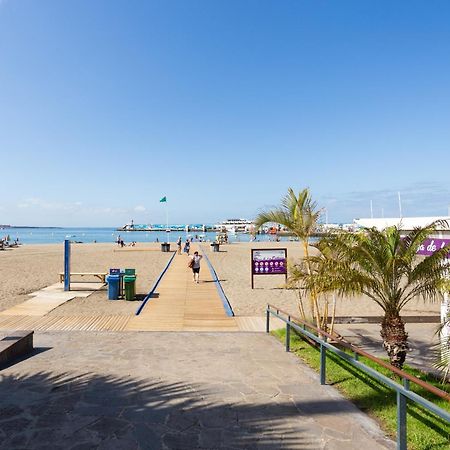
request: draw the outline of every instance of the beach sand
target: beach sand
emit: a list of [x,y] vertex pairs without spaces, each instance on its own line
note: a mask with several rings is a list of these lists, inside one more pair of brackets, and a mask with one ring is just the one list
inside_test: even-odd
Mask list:
[[[288,248],[288,259],[295,261],[302,257],[302,248],[299,242],[261,243],[256,242],[221,245],[219,254],[212,252],[209,243],[201,243],[201,250],[206,252],[220,279],[224,290],[237,316],[264,316],[266,305],[270,303],[294,315],[298,315],[298,302],[296,290],[284,290],[284,276],[255,276],[255,289],[251,290],[251,266],[250,262],[251,248]],[[58,282],[58,273],[63,270],[63,244],[47,244],[45,245],[24,245],[18,248],[0,252],[0,311],[9,308],[30,298],[27,294]],[[135,268],[137,273],[137,294],[142,296],[147,294],[157,277],[165,266],[171,254],[160,252],[160,244],[139,244],[135,247],[120,249],[114,244],[72,244],[72,272],[107,272],[110,267]],[[86,298],[76,298],[53,310],[50,314],[59,315],[129,314],[133,314],[139,305],[139,301],[128,302],[123,300],[107,301],[106,287]],[[382,310],[370,299],[361,297],[352,299],[337,299],[336,316],[382,316]],[[425,303],[420,299],[409,304],[403,311],[403,315],[439,315],[439,303]],[[205,261],[202,266],[202,272],[208,269]]]
[[[58,273],[63,271],[64,256],[62,244],[24,245],[17,248],[0,252],[0,312],[32,298],[28,294],[53,284],[59,281]],[[71,272],[108,272],[110,267],[129,268],[135,268],[137,274],[136,293],[142,297],[148,293],[157,277],[166,265],[171,254],[161,252],[159,244],[139,244],[135,247],[127,247],[121,250],[114,244],[102,244],[72,244],[71,251]],[[141,301],[128,302],[123,300],[111,301],[107,300],[106,287],[85,298],[75,298],[52,311],[50,314],[59,315],[131,314],[135,312]]]
[[[285,278],[281,275],[265,275],[255,276],[255,289],[251,289],[251,248],[287,248],[288,259],[292,262],[301,258],[303,254],[302,246],[300,242],[256,243],[236,243],[220,246],[220,252],[212,252],[209,243],[203,246],[221,281],[224,290],[236,315],[263,315],[267,304],[270,303],[294,315],[299,315],[298,304],[298,297],[296,291],[283,289]],[[373,301],[364,296],[352,298],[338,298],[336,302],[336,316],[382,316],[382,309]],[[440,303],[426,303],[419,299],[409,303],[402,311],[402,315],[439,315]]]

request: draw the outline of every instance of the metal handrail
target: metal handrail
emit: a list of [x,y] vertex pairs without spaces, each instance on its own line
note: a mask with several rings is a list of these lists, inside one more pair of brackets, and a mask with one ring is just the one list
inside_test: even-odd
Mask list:
[[207,263],[209,269],[217,290],[219,296],[221,300],[226,314],[230,317],[234,317],[235,315],[231,305],[224,291],[219,279],[218,275],[209,259],[205,250],[202,245],[198,245],[202,251]]
[[173,260],[175,256],[176,252],[173,252],[173,253],[165,267],[160,274],[151,288],[149,292],[144,299],[141,304],[136,311],[135,315],[139,315],[149,300],[153,295],[162,278],[168,269]]
[[[343,359],[353,366],[361,370],[396,391],[397,395],[397,450],[407,450],[406,428],[407,398],[432,412],[442,419],[450,423],[450,413],[410,390],[409,386],[411,381],[443,399],[450,400],[450,396],[443,391],[383,361],[342,339],[328,333],[303,320],[296,317],[272,305],[268,304],[266,311],[266,332],[270,332],[270,315],[274,316],[286,323],[286,351],[290,351],[290,328],[294,329],[320,345],[320,383],[324,386],[326,375],[326,351],[329,350]],[[361,355],[390,370],[403,378],[403,386],[358,360],[357,355]],[[355,353],[354,357],[337,348],[319,336],[328,338],[338,342],[344,347]],[[306,329],[314,330],[318,336]]]
[[450,395],[444,391],[431,385],[416,377],[378,358],[345,340],[341,336],[332,335],[323,330],[316,327],[308,322],[294,316],[283,310],[278,308],[274,305],[268,304],[268,308],[273,308],[287,316],[291,317],[291,320],[306,326],[311,329],[317,332],[318,334],[339,342],[339,345],[348,349],[355,353],[359,354],[400,376],[401,377],[414,383],[437,396],[450,402]]

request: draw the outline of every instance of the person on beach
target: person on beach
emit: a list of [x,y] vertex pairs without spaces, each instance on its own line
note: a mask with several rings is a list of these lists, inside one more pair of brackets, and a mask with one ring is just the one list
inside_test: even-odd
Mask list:
[[180,255],[181,255],[182,241],[181,236],[180,236],[177,241],[177,254]]
[[195,251],[193,256],[191,256],[191,259],[189,263],[189,267],[191,267],[193,272],[193,281],[197,283],[198,285],[199,281],[200,265],[200,260],[202,259],[202,255],[199,255],[198,251]]
[[189,239],[186,239],[186,241],[184,247],[184,252],[189,256],[190,247],[190,243]]

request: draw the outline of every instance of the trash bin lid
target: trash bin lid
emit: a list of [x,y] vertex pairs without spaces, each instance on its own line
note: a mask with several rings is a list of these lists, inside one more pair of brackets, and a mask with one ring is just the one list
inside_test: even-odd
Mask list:
[[120,275],[116,274],[111,274],[106,277],[106,281],[113,281],[118,280],[120,279]]
[[135,275],[135,269],[127,269],[126,267],[124,274],[125,272],[125,275]]
[[132,282],[136,280],[136,276],[134,275],[125,275],[124,277],[124,281],[127,282]]

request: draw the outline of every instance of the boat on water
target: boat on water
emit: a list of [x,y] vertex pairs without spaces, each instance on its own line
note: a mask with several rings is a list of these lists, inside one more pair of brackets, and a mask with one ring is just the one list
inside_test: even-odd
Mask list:
[[255,227],[254,221],[246,219],[240,218],[238,219],[227,219],[215,225],[216,230],[220,232],[225,232],[234,234],[237,233],[249,233],[253,231]]
[[132,221],[128,223],[121,227],[117,228],[117,231],[123,231],[127,232],[136,231],[144,231],[149,232],[153,231],[176,232],[199,232],[214,231],[214,227],[210,225],[200,224],[172,224],[168,226],[165,224],[136,224]]

